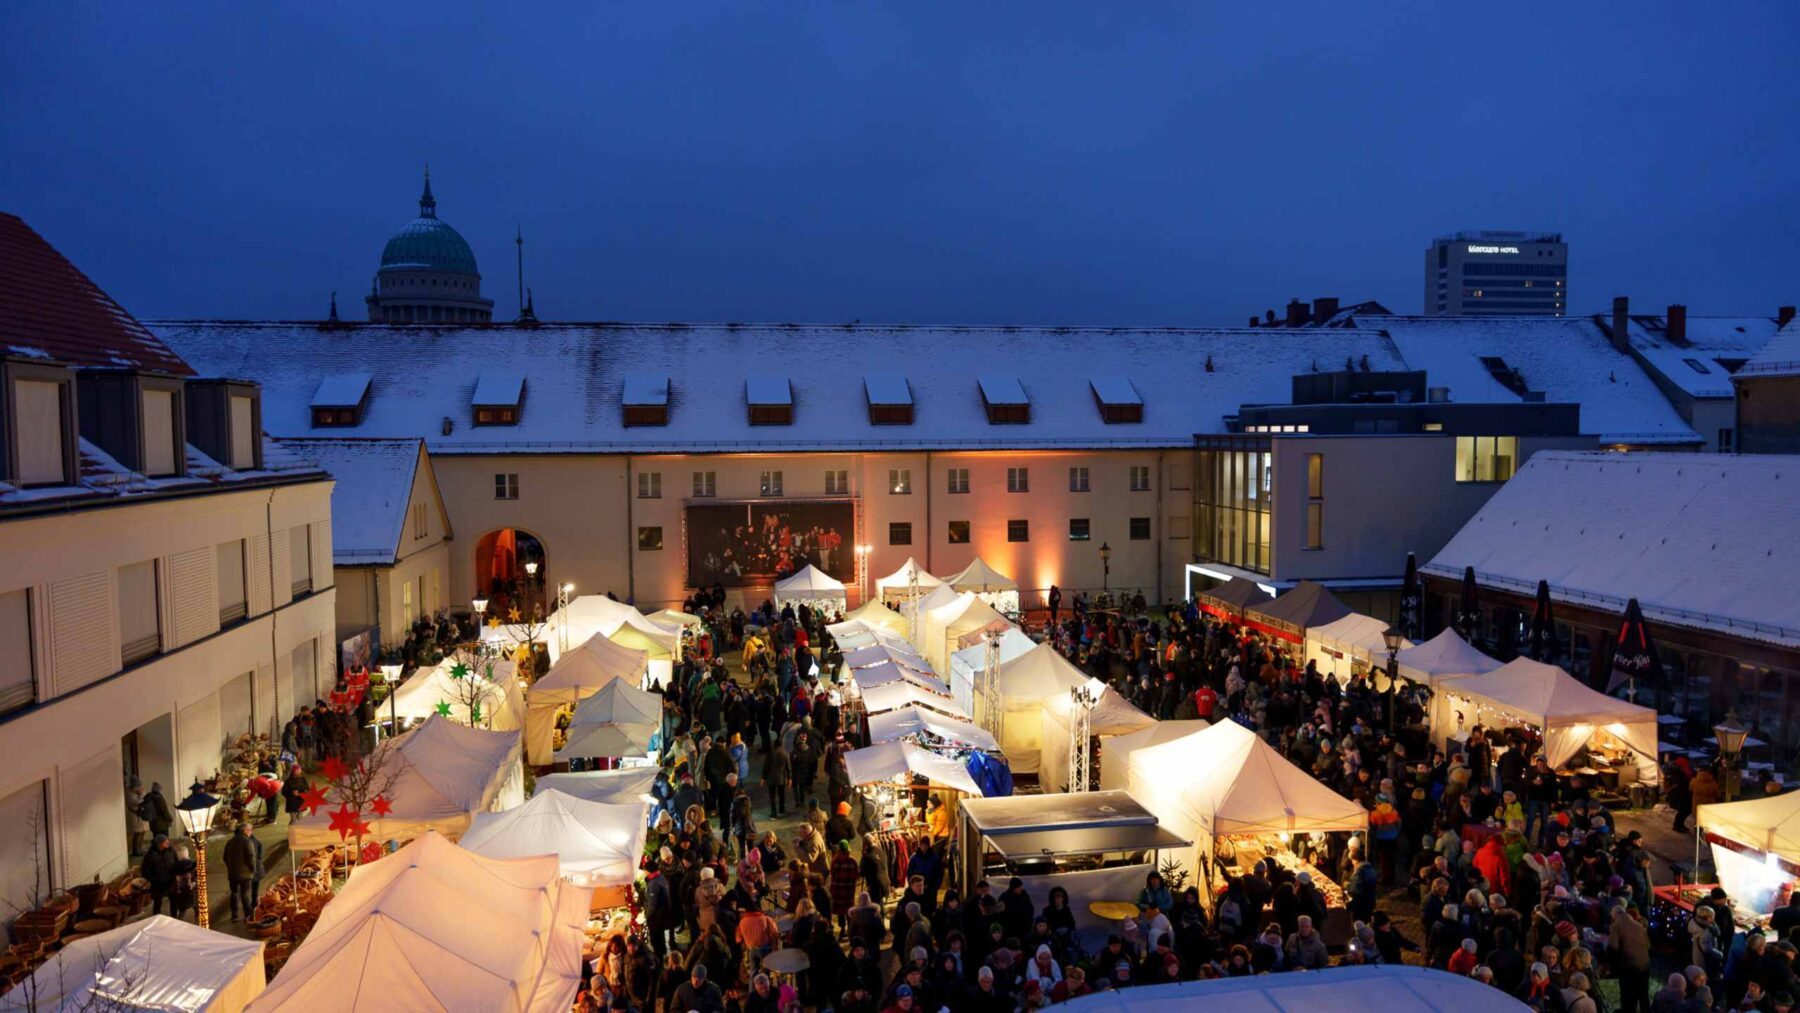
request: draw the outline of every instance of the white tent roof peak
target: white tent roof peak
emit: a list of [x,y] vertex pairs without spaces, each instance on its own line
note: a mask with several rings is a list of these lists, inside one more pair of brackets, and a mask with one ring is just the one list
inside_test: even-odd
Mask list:
[[925,749],[909,741],[889,741],[845,753],[845,762],[852,785],[860,785],[893,780],[910,773],[926,777],[933,786],[952,789],[979,797],[982,793],[963,765]]
[[989,592],[1007,590],[1016,590],[1018,586],[1014,579],[999,572],[982,559],[978,557],[960,572],[942,579],[943,583],[958,591]]
[[1500,667],[1501,662],[1488,656],[1463,640],[1454,630],[1447,628],[1427,641],[1401,649],[1395,657],[1402,673],[1418,681],[1434,682],[1441,677],[1456,677],[1486,673]]
[[909,588],[915,574],[922,595],[943,582],[929,573],[913,557],[909,557],[895,572],[876,580],[876,586],[879,591],[885,591],[891,588],[898,589]]
[[844,583],[830,576],[809,563],[804,567],[787,577],[775,582],[774,589],[778,594],[803,595],[810,593],[841,595],[847,587]]
[[104,1009],[237,1013],[266,987],[262,942],[239,939],[160,914],[68,943],[0,999],[0,1011],[35,1009],[45,1011]]
[[562,876],[588,887],[627,885],[633,881],[646,838],[648,803],[640,802],[613,803],[592,801],[553,789],[539,792],[523,804],[503,812],[478,814],[458,844],[465,849],[488,858],[524,858],[545,854],[557,855]]
[[1444,683],[1450,692],[1482,696],[1518,711],[1541,718],[1550,726],[1577,724],[1605,724],[1635,720],[1654,720],[1655,711],[1611,696],[1591,688],[1559,667],[1520,657],[1482,674],[1471,675]]
[[[1130,791],[1165,819],[1184,827],[1190,820],[1199,831],[1212,835],[1365,829],[1368,814],[1358,803],[1341,795],[1291,763],[1254,733],[1233,721],[1222,721],[1190,736],[1159,745],[1140,748],[1130,753]],[[1191,771],[1190,778],[1169,778],[1169,771]]]

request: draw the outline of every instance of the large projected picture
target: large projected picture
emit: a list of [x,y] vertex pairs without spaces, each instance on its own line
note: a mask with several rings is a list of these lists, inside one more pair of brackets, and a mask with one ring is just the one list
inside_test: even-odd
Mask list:
[[688,585],[694,587],[718,584],[728,587],[769,584],[810,564],[846,583],[855,579],[854,542],[854,502],[847,500],[688,504],[686,508]]

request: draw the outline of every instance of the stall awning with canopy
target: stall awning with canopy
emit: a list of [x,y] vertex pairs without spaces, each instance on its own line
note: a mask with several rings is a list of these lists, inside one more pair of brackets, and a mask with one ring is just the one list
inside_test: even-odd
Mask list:
[[216,1013],[238,1013],[265,989],[264,942],[240,939],[159,914],[81,939],[71,939],[28,977],[0,996],[0,1011],[153,1010]]
[[577,705],[568,728],[566,745],[555,753],[559,757],[618,757],[647,755],[652,735],[661,725],[662,697],[615,679],[584,699]]
[[672,608],[666,608],[650,614],[646,617],[658,625],[672,627],[698,627],[704,625],[704,620],[698,616]]
[[1160,745],[1137,749],[1129,756],[1130,793],[1163,817],[1164,823],[1199,840],[1219,835],[1361,830],[1367,826],[1367,811],[1300,769],[1254,733],[1233,721],[1223,721],[1194,734]]
[[900,784],[910,782],[909,774],[926,778],[933,787],[949,789],[980,797],[981,791],[963,765],[907,741],[891,741],[851,751],[845,754],[845,761],[851,783],[856,786],[885,782]]
[[845,615],[845,621],[859,621],[873,627],[881,628],[904,637],[909,625],[907,618],[878,600],[871,600]]
[[[999,693],[1003,714],[1002,749],[1013,772],[1036,773],[1040,769],[1045,731],[1044,704],[1053,698],[1067,698],[1070,690],[1085,685],[1089,677],[1048,644],[1042,644],[999,667]],[[975,691],[974,697],[980,711],[984,695]],[[985,717],[978,713],[974,719],[987,723]]]
[[844,583],[819,570],[811,563],[791,575],[774,583],[774,596],[777,602],[846,601],[846,588]]
[[1246,608],[1267,604],[1275,598],[1254,581],[1233,576],[1223,585],[1195,593],[1196,604],[1202,611],[1234,621],[1242,621]]
[[1246,623],[1294,643],[1302,643],[1307,629],[1329,623],[1348,615],[1352,611],[1321,585],[1312,581],[1301,581],[1297,586],[1269,602],[1247,607],[1244,614]]
[[965,744],[979,749],[990,750],[999,748],[990,732],[971,722],[950,717],[916,705],[909,705],[874,715],[869,718],[870,741],[876,743],[893,741],[924,732],[949,741]]
[[1158,850],[1186,847],[1192,841],[1158,825],[1153,824],[1095,827],[1080,829],[1054,829],[1011,834],[990,838],[988,843],[1009,861],[1025,861],[1053,855],[1067,855]]
[[659,769],[653,765],[597,771],[567,772],[553,773],[537,777],[534,782],[534,794],[553,790],[594,802],[619,803],[639,801],[651,795]]
[[548,622],[552,635],[541,638],[547,643],[553,663],[560,658],[561,632],[566,626],[568,644],[583,644],[595,634],[605,635],[629,647],[649,650],[652,660],[668,660],[680,657],[680,633],[678,628],[653,621],[635,608],[602,595],[583,595],[570,601],[566,607],[553,613]]
[[916,669],[892,661],[852,670],[852,680],[861,692],[898,681],[905,681],[946,697],[951,695],[950,688],[934,676],[922,673]]
[[526,691],[527,707],[525,745],[527,761],[537,767],[552,762],[555,718],[560,707],[576,705],[614,680],[622,680],[633,686],[641,685],[648,673],[648,652],[626,647],[597,633],[579,647],[561,656],[546,675]]
[[[1560,768],[1597,733],[1604,730],[1640,756],[1638,769],[1641,780],[1657,781],[1657,716],[1655,710],[1602,694],[1555,666],[1520,657],[1483,674],[1443,680],[1438,684],[1436,728],[1441,735],[1455,726],[1454,712],[1471,704],[1497,711],[1515,720],[1535,725],[1544,731],[1546,758],[1552,768]],[[1481,719],[1465,713],[1466,723],[1473,724]]]
[[[416,673],[400,685],[390,700],[378,708],[384,715],[390,714],[405,719],[422,720],[444,712],[440,705],[449,707],[449,716],[467,724],[470,717],[469,702],[478,704],[483,717],[476,725],[504,731],[521,728],[526,709],[517,681],[514,662],[502,659],[479,659],[458,653],[446,658],[430,670]],[[476,680],[468,685],[457,685],[463,679]],[[461,676],[456,671],[457,665],[463,666]]]
[[562,876],[587,887],[620,886],[632,884],[645,847],[648,805],[644,802],[608,803],[590,801],[552,789],[538,792],[528,802],[503,812],[478,815],[458,843],[464,849],[488,858],[511,859],[548,854],[557,856]]
[[1503,664],[1468,644],[1450,628],[1446,628],[1428,641],[1401,649],[1396,658],[1402,677],[1432,686],[1443,678],[1458,678],[1490,672]]
[[942,578],[942,582],[954,591],[981,593],[1012,590],[1016,592],[1018,585],[1014,579],[1001,573],[978,557],[960,572]]
[[910,682],[902,680],[874,687],[864,692],[862,698],[865,711],[872,716],[910,705],[923,706],[953,717],[967,720],[971,717],[953,698],[932,692]]
[[985,630],[1012,628],[1012,623],[974,593],[964,592],[952,601],[924,614],[921,624],[923,642],[920,649],[929,662],[939,671],[948,667],[948,657],[951,651],[967,646],[966,638],[979,636]]
[[[1353,662],[1360,661],[1369,666],[1386,668],[1388,657],[1384,635],[1389,627],[1387,621],[1354,612],[1327,623],[1309,628],[1304,633],[1307,659],[1315,661],[1322,672],[1335,675],[1343,682],[1351,677]],[[1403,639],[1402,646],[1409,647],[1412,643]]]
[[913,558],[909,557],[903,565],[893,573],[877,579],[875,583],[878,598],[888,598],[909,595],[914,577],[922,595],[943,582],[929,573]]
[[1706,804],[1695,807],[1695,823],[1698,829],[1774,856],[1790,864],[1800,864],[1800,792],[1791,792],[1779,795],[1726,803]]
[[1184,738],[1210,726],[1210,722],[1202,719],[1157,721],[1138,731],[1117,735],[1103,743],[1100,767],[1100,785],[1103,790],[1125,789],[1129,782],[1129,756],[1137,750]]
[[[1038,783],[1045,793],[1069,790],[1070,756],[1073,745],[1074,701],[1070,694],[1047,698],[1043,704],[1043,730]],[[1087,695],[1094,701],[1089,710],[1089,734],[1097,738],[1106,738],[1136,732],[1157,723],[1155,719],[1142,711],[1111,687],[1096,678],[1087,681]]]
[[888,662],[899,664],[925,674],[933,674],[927,661],[915,652],[910,644],[877,643],[849,650],[844,656],[844,664],[852,669],[876,666]]
[[[965,710],[974,708],[974,686],[986,666],[986,643],[982,642],[951,652],[949,678],[953,694]],[[1039,644],[1015,626],[1004,631],[999,643],[999,663],[1003,664],[1036,648]]]

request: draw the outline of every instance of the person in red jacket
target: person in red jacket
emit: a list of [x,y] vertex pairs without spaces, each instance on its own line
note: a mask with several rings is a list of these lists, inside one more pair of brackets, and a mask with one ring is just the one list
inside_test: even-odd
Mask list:
[[1210,686],[1204,684],[1193,694],[1198,718],[1205,720],[1212,720],[1217,701],[1217,694]]

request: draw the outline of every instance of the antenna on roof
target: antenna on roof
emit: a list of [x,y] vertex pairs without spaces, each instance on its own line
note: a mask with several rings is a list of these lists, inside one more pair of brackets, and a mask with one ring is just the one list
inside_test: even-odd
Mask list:
[[522,227],[516,227],[515,241],[517,252],[517,277],[519,308],[516,323],[524,324],[536,322],[535,314],[530,292],[523,282],[523,248]]
[[328,321],[335,324],[339,322],[339,315],[336,300],[336,292],[332,291],[330,299],[330,304]]
[[422,194],[420,200],[420,217],[435,218],[435,199],[430,188],[429,167],[428,162],[424,165],[424,182]]

